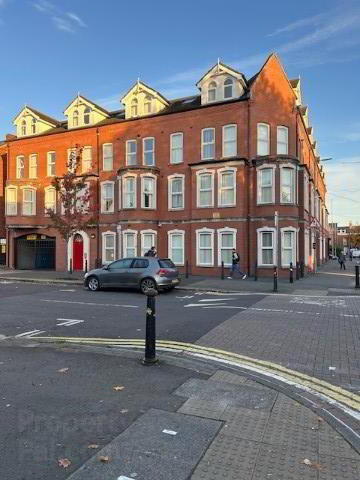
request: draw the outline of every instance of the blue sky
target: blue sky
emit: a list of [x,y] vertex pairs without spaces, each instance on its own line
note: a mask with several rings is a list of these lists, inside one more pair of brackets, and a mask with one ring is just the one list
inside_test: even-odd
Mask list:
[[360,0],[325,0],[294,2],[279,0],[275,2],[240,2],[236,0],[217,2],[210,0],[184,0],[178,3],[160,0],[147,1],[107,0],[100,2],[84,0],[0,0],[0,28],[2,51],[0,118],[0,137],[13,130],[12,120],[25,103],[61,120],[64,108],[78,91],[111,111],[120,108],[120,97],[139,77],[170,99],[197,93],[195,83],[218,59],[241,70],[248,78],[257,72],[271,50],[278,53],[290,78],[301,76],[304,98],[310,109],[310,116],[322,157],[333,157],[334,161],[326,163],[328,173],[329,195],[328,206],[332,207],[334,220],[341,223],[360,222],[360,120],[359,113],[360,41]]

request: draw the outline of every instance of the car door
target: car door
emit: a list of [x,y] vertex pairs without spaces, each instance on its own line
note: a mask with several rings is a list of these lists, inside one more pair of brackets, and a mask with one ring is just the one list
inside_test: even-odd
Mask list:
[[130,279],[129,281],[131,286],[139,286],[142,277],[145,271],[149,266],[149,260],[144,258],[138,258],[136,259],[135,259],[129,271],[130,273]]
[[118,287],[125,286],[129,284],[129,270],[133,261],[132,257],[131,258],[119,260],[114,262],[109,265],[104,276],[106,280],[103,284],[109,287]]

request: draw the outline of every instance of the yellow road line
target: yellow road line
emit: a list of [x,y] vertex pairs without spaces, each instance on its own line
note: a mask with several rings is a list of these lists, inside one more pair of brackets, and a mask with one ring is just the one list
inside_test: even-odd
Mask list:
[[[205,355],[214,357],[221,360],[230,361],[239,364],[244,364],[262,371],[284,377],[286,379],[310,388],[356,410],[360,410],[360,396],[327,382],[287,368],[277,364],[214,348],[181,342],[162,340],[158,340],[156,345],[160,348],[168,348],[174,350],[187,352],[198,355]],[[143,339],[119,339],[67,337],[36,337],[37,340],[52,341],[76,344],[84,344],[134,347],[138,348],[143,347],[145,343]]]

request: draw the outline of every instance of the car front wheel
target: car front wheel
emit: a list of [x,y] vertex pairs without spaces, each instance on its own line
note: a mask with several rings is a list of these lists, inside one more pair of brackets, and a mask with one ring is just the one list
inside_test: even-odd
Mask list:
[[96,277],[93,276],[89,278],[87,284],[89,290],[94,291],[95,291],[99,290],[100,286],[100,285],[99,281],[97,277]]
[[157,287],[156,283],[153,279],[149,278],[146,278],[141,281],[140,288],[143,294],[146,294],[146,291],[150,289],[155,289],[156,291]]

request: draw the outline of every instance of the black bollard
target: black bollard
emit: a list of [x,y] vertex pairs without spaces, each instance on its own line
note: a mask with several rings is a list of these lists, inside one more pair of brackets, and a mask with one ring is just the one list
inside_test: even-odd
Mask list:
[[278,290],[278,276],[277,267],[274,267],[274,274],[273,272],[274,281],[273,292],[277,292]]
[[300,272],[301,278],[304,278],[304,263],[305,262],[301,261],[300,266]]
[[355,268],[355,287],[356,289],[360,288],[359,270],[359,265],[356,265]]
[[300,278],[300,266],[299,262],[296,262],[296,280],[299,280]]
[[86,258],[85,263],[85,273],[89,272],[88,271],[88,262]]
[[152,365],[158,361],[156,357],[156,333],[155,310],[155,298],[158,294],[157,290],[153,289],[148,289],[145,293],[147,296],[146,323],[145,353],[145,356],[142,362],[145,365]]
[[72,274],[73,273],[72,264],[72,258],[70,258],[69,264],[70,262],[69,273]]
[[290,277],[289,279],[290,283],[293,283],[294,279],[293,281],[293,265],[291,261],[290,263],[290,270],[289,268],[290,273]]
[[185,277],[188,278],[189,278],[189,263],[187,259],[186,262],[186,266]]
[[221,278],[223,281],[225,277],[224,272],[224,261],[222,261],[221,264]]
[[254,277],[254,281],[257,281],[258,280],[257,271],[257,262],[255,262],[255,268]]

